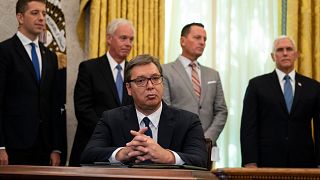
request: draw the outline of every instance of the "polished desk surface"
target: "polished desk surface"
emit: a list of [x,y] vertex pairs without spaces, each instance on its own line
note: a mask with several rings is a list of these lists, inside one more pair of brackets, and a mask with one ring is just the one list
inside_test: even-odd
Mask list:
[[135,168],[116,168],[94,167],[61,167],[39,166],[31,166],[11,165],[6,166],[0,166],[0,179],[8,179],[12,180],[17,179],[57,179],[61,180],[68,179],[75,179],[80,180],[84,179],[88,180],[95,179],[171,179],[175,180],[208,179],[217,179],[215,175],[208,171],[191,170],[179,169],[157,169]]
[[305,179],[303,180],[311,179],[315,180],[316,179],[320,179],[320,168],[219,168],[212,171],[219,179],[256,179],[297,179]]

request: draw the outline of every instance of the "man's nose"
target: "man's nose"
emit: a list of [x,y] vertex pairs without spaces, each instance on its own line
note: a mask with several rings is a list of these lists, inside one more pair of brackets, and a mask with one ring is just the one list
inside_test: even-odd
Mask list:
[[147,82],[146,86],[148,87],[146,88],[153,88],[154,86],[150,78],[149,80],[148,78]]

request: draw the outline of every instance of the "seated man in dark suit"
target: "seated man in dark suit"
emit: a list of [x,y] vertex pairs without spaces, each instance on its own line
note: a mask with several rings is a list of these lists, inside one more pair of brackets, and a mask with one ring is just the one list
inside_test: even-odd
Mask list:
[[206,167],[207,152],[206,151],[204,135],[200,121],[197,115],[190,112],[170,107],[161,101],[163,94],[163,85],[162,70],[160,65],[158,59],[148,55],[140,55],[129,62],[125,71],[125,75],[126,87],[129,95],[133,97],[134,105],[129,105],[104,112],[101,119],[98,123],[90,140],[82,154],[82,163],[91,163],[105,161],[113,163],[120,162],[133,162],[137,163],[142,162],[149,162],[182,165],[182,164]]

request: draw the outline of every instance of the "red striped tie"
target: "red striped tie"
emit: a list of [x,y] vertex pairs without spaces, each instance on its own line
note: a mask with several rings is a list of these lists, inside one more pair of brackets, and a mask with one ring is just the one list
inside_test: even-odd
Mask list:
[[193,62],[188,65],[192,68],[191,76],[192,74],[192,82],[194,91],[199,101],[200,98],[201,90],[201,88],[199,78],[198,72],[197,69],[197,65]]

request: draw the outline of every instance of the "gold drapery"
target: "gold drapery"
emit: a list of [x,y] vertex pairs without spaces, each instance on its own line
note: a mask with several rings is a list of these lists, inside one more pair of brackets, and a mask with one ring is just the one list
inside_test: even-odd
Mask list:
[[[164,0],[81,0],[80,9],[80,16],[78,21],[77,30],[80,43],[84,48],[84,44],[88,43],[88,58],[94,58],[103,55],[107,51],[106,36],[106,27],[109,22],[116,18],[125,18],[133,22],[136,31],[134,43],[133,47],[128,59],[140,54],[150,54],[159,58],[162,64],[164,60]],[[86,9],[90,7],[88,15],[89,16],[89,37],[87,42],[85,36],[86,28],[85,24],[86,18]]]
[[[300,56],[298,60],[295,65],[296,69],[298,72],[316,80],[320,81],[320,0],[281,0],[281,11],[282,19],[281,27],[283,32],[286,32],[287,35],[293,38],[300,53]],[[315,133],[312,133],[313,138]]]
[[[320,81],[320,0],[291,0],[289,1],[282,1],[282,8],[282,13],[286,13],[286,23],[285,21],[287,35],[291,37],[295,40],[297,48],[300,53],[300,57],[296,64],[296,70],[302,74],[314,79]],[[287,4],[285,8],[283,4]],[[285,23],[280,23],[283,25]]]

